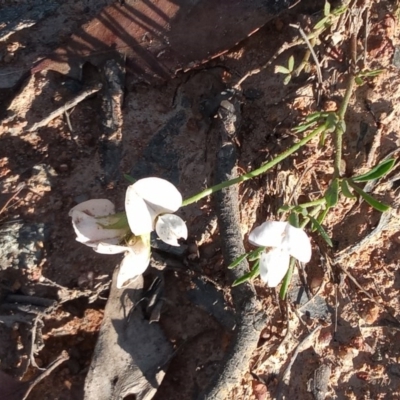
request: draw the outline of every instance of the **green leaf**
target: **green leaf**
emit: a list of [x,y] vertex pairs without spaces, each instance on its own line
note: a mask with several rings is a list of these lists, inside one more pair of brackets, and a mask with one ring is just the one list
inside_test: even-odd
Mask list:
[[256,249],[249,253],[248,260],[250,262],[258,260],[260,258],[260,254],[264,251],[266,247],[260,247]]
[[233,287],[241,284],[253,278],[259,274],[259,262],[256,262],[253,267],[252,270],[241,277],[235,280],[232,285]]
[[384,70],[385,69],[378,69],[374,70],[367,70],[359,72],[357,76],[361,78],[366,77],[375,77],[381,74]]
[[288,63],[288,69],[291,73],[293,71],[294,67],[294,57],[292,54],[289,58]]
[[327,243],[330,247],[333,247],[333,244],[331,239],[325,230],[322,226],[314,217],[310,216],[309,217],[313,224],[313,228],[314,226],[318,231],[322,237]]
[[249,254],[245,253],[236,258],[228,267],[228,269],[233,269],[237,267],[248,255]]
[[305,119],[306,122],[311,122],[316,121],[324,116],[323,113],[319,112],[315,112],[313,113],[308,115]]
[[282,206],[278,209],[278,211],[279,213],[291,211],[290,210],[294,207],[289,205],[284,205]]
[[341,191],[342,192],[344,196],[349,198],[352,199],[356,198],[352,192],[351,191],[348,184],[347,180],[344,179],[340,181]]
[[346,11],[347,11],[348,7],[348,5],[344,5],[342,6],[341,6],[333,10],[332,14],[336,16],[338,16],[342,14]]
[[321,225],[322,223],[326,217],[326,215],[327,215],[329,211],[329,207],[328,207],[318,216],[317,220]]
[[290,82],[291,78],[291,75],[290,74],[286,76],[283,82],[284,85],[286,85]]
[[125,174],[123,175],[126,180],[131,183],[135,183],[136,181],[133,177],[128,174]]
[[323,27],[324,27],[324,25],[328,22],[329,18],[329,16],[326,16],[320,20],[314,27],[314,30],[317,30]]
[[295,227],[299,227],[299,221],[298,214],[294,212],[292,212],[289,216],[288,220],[289,224]]
[[300,213],[303,217],[307,217],[308,216],[308,212],[307,208],[301,208],[301,212]]
[[324,7],[324,16],[326,17],[330,15],[331,6],[329,2],[327,1],[326,0]]
[[354,182],[364,182],[377,179],[380,178],[392,170],[394,166],[396,160],[394,159],[389,159],[382,162],[378,165],[373,168],[368,172],[364,174],[352,178],[353,183]]
[[296,133],[300,133],[305,131],[310,128],[317,123],[315,121],[311,121],[313,122],[306,123],[298,126],[294,128],[292,128],[292,131]]
[[335,178],[327,190],[324,196],[326,200],[327,207],[329,208],[334,206],[337,204],[339,195],[339,179]]
[[355,83],[360,86],[362,86],[365,82],[361,77],[357,76],[356,78],[355,76]]
[[290,74],[290,70],[283,66],[277,65],[279,66],[275,66],[275,73]]
[[390,209],[390,206],[380,202],[370,195],[364,191],[356,185],[350,181],[349,182],[350,186],[369,204],[374,208],[380,212],[384,212]]
[[326,123],[326,132],[330,133],[335,131],[339,119],[336,113],[331,113],[327,116]]
[[[107,218],[114,217],[112,218],[117,218],[119,219],[115,222],[111,224],[106,225],[99,223],[98,223],[102,228],[107,229],[124,229],[124,228],[128,229],[129,227],[127,217],[125,212],[120,212],[122,213],[118,213],[108,216],[107,217]],[[99,219],[105,218],[103,217],[99,217]]]

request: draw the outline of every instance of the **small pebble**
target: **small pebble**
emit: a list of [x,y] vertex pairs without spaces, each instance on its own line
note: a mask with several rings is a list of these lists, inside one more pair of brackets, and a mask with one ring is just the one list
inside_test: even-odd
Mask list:
[[69,390],[71,389],[72,385],[72,384],[69,380],[65,380],[64,382],[64,386]]

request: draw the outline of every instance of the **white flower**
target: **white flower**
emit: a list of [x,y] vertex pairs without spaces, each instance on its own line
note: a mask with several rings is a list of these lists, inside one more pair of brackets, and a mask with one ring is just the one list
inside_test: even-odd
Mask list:
[[122,260],[117,278],[117,288],[122,288],[128,286],[135,278],[143,273],[147,268],[150,262],[151,249],[150,248],[150,237],[145,235],[142,236],[134,237],[129,240],[126,246],[118,245],[102,244],[98,245],[101,249],[103,254],[116,254],[126,252],[125,256]]
[[129,227],[114,229],[108,229],[107,227],[119,221],[120,217],[115,215],[115,208],[113,203],[106,199],[93,199],[79,204],[70,210],[69,214],[72,218],[72,223],[77,236],[76,240],[92,248],[97,252],[103,254],[116,254],[126,252],[125,256],[120,266],[120,270],[117,279],[117,287],[120,288],[126,286],[137,276],[142,274],[146,269],[150,261],[150,242],[149,237],[145,235],[133,238],[125,245],[120,245],[126,235],[129,231]]
[[129,186],[126,193],[125,206],[128,222],[131,230],[135,236],[149,233],[155,229],[158,235],[165,243],[175,246],[179,246],[178,239],[182,238],[186,239],[188,234],[185,222],[179,217],[171,213],[176,211],[182,206],[182,197],[180,193],[173,184],[163,179],[154,177],[150,177],[139,180],[135,183]]
[[294,227],[287,222],[267,221],[252,231],[249,236],[249,242],[256,246],[271,247],[271,250],[262,252],[260,259],[260,275],[263,281],[270,287],[276,287],[284,277],[289,267],[290,259],[290,255],[301,262],[308,262],[311,258],[311,245],[309,237],[302,229]]
[[73,227],[77,236],[76,240],[92,248],[97,252],[102,253],[105,251],[103,246],[99,247],[99,243],[114,245],[118,244],[121,240],[129,231],[129,227],[118,229],[108,229],[105,227],[115,223],[120,219],[115,216],[115,208],[113,203],[106,199],[92,199],[79,204],[70,210],[69,215],[72,219]]

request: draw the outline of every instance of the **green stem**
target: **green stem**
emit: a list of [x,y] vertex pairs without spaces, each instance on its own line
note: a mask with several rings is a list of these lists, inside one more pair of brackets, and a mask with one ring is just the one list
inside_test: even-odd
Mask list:
[[335,140],[334,145],[335,149],[334,172],[333,178],[339,178],[341,175],[342,148],[343,146],[343,136],[346,130],[344,122],[344,118],[348,107],[355,84],[355,79],[353,74],[349,75],[349,79],[345,94],[338,113],[339,120],[337,123],[335,131]]
[[284,278],[280,291],[280,297],[283,301],[285,299],[292,277],[294,269],[295,264],[295,260],[292,256],[290,260],[289,268]]
[[[308,216],[306,216],[300,225],[300,228],[304,229],[306,226],[310,221],[310,220],[309,216],[314,217],[320,212],[321,208],[320,206],[316,206],[313,210],[308,213]],[[323,204],[322,202],[321,204]]]
[[248,173],[242,175],[230,180],[221,183],[211,187],[183,201],[182,207],[196,202],[203,198],[212,194],[218,191],[228,187],[245,181],[264,173],[298,150],[316,136],[318,135],[326,129],[326,123],[317,128],[308,135],[301,140],[290,148],[282,153],[272,160],[263,165],[259,168]]
[[350,46],[351,56],[351,62],[350,73],[348,77],[347,85],[345,94],[342,101],[337,115],[338,115],[339,120],[336,126],[335,133],[335,151],[334,170],[334,174],[333,179],[341,177],[341,164],[342,158],[343,136],[346,130],[344,120],[347,110],[353,91],[355,85],[355,81],[357,56],[357,33],[353,32],[351,36]]
[[339,120],[344,120],[344,119],[351,97],[355,84],[355,79],[353,74],[351,74],[348,79],[348,83],[347,86],[346,91],[339,109],[338,114]]
[[305,203],[299,204],[299,207],[303,208],[307,208],[315,206],[322,205],[326,203],[326,200],[323,196],[322,198],[312,201]]

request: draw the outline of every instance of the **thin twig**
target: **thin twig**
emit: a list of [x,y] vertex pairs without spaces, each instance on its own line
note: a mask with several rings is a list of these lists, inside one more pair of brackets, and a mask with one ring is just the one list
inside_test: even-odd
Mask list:
[[64,113],[65,115],[66,121],[70,131],[71,135],[73,134],[73,130],[72,125],[70,119],[70,114],[66,109]]
[[52,112],[46,117],[40,121],[34,124],[30,127],[27,127],[26,131],[31,132],[36,130],[44,126],[47,126],[48,123],[61,115],[78,104],[91,95],[97,92],[102,88],[102,84],[97,84],[83,90],[76,96],[74,98],[67,102],[62,106]]
[[387,313],[391,317],[398,323],[400,323],[399,319],[391,312],[389,308],[384,305],[380,303],[369,293],[365,290],[362,286],[352,275],[345,267],[339,266],[340,270],[356,285],[358,289],[362,291],[368,298],[368,299],[376,305],[383,311]]
[[40,370],[44,370],[45,369],[39,367],[36,362],[34,357],[37,350],[36,342],[37,340],[37,336],[38,330],[42,328],[44,326],[40,315],[37,315],[34,320],[34,323],[31,330],[31,345],[29,357],[30,362],[32,366]]
[[26,186],[25,183],[20,183],[22,184],[19,184],[15,192],[14,193],[1,209],[0,211],[0,215],[5,211],[10,203],[25,187]]
[[365,33],[364,31],[365,36],[364,41],[364,52],[363,67],[364,69],[367,68],[368,64],[367,60],[368,46],[369,26],[369,15],[370,7],[369,3],[366,7],[365,12],[365,19],[364,23],[365,27]]
[[56,368],[64,362],[69,359],[69,355],[66,351],[62,351],[61,355],[48,367],[46,371],[45,371],[41,374],[29,384],[29,386],[22,400],[26,400],[31,392],[35,386],[45,378],[51,374]]
[[320,100],[321,91],[322,83],[322,75],[319,61],[311,43],[304,31],[299,25],[290,24],[290,27],[291,26],[297,29],[308,47],[314,60],[317,72],[318,85],[317,92],[317,105],[319,104]]

